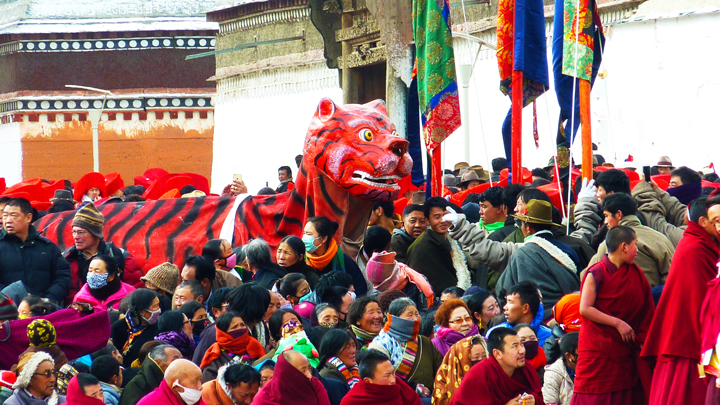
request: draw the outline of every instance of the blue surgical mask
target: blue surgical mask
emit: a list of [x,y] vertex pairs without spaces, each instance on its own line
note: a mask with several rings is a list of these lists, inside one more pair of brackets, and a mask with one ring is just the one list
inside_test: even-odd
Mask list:
[[299,303],[300,303],[304,302],[308,300],[312,294],[312,291],[309,291],[308,293],[303,296],[299,298]]
[[350,295],[351,296],[353,301],[355,301],[357,297],[355,292],[353,291],[348,291],[348,295],[349,293]]
[[109,273],[99,274],[91,273],[87,275],[87,281],[89,288],[94,290],[99,289],[106,286],[108,282],[107,281]]
[[310,235],[305,234],[302,236],[302,240],[305,246],[306,252],[309,253],[313,253],[319,248],[314,243],[315,240],[320,239],[318,236],[318,238],[314,238]]

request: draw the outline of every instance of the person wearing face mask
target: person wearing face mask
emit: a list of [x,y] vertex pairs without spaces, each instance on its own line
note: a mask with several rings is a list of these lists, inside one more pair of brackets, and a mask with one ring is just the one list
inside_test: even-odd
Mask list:
[[306,263],[306,252],[304,243],[300,237],[290,235],[283,238],[278,246],[276,253],[276,262],[288,273],[298,273],[303,274],[311,289],[315,289],[320,277],[318,273]]
[[183,359],[175,360],[165,371],[163,380],[157,388],[138,402],[138,405],[206,405],[202,398],[202,384],[201,382],[202,374],[199,368],[191,362]]
[[105,255],[99,255],[92,259],[88,267],[86,276],[87,282],[74,297],[73,302],[82,302],[91,304],[95,308],[104,311],[110,308],[116,310],[119,308],[120,301],[135,291],[135,287],[121,281],[118,275],[118,270],[116,262],[112,257]]
[[575,373],[577,363],[579,332],[571,332],[563,336],[559,341],[559,349],[555,357],[550,359],[551,364],[545,367],[544,383],[542,390],[544,400],[547,404],[564,405],[569,405],[573,396]]
[[308,218],[302,238],[305,245],[307,254],[306,260],[309,265],[321,275],[334,270],[347,273],[352,276],[352,284],[354,285],[357,296],[362,297],[367,294],[367,282],[355,261],[344,253],[340,247],[333,238],[338,229],[339,225],[324,216]]
[[187,316],[178,310],[164,312],[160,317],[158,323],[158,334],[154,339],[165,344],[170,344],[180,351],[184,358],[191,359],[195,348],[195,343],[192,338],[192,325]]
[[436,325],[440,326],[432,342],[439,351],[443,357],[453,345],[465,337],[479,334],[478,328],[472,321],[467,305],[460,299],[451,299],[442,304],[437,311],[434,318]]
[[217,379],[204,383],[202,390],[202,399],[209,405],[228,405],[251,404],[260,387],[261,381],[261,374],[251,366],[239,363],[224,366],[219,370]]
[[192,329],[192,338],[196,345],[200,340],[201,335],[209,323],[206,310],[203,305],[195,301],[188,301],[179,308],[179,311],[185,315],[190,322]]
[[133,360],[137,358],[141,347],[145,343],[154,339],[158,333],[158,327],[157,323],[161,312],[159,303],[159,299],[154,291],[147,289],[137,289],[130,295],[128,311],[123,319],[120,319],[112,324],[111,329],[111,339],[113,343],[121,352],[123,356],[123,363],[124,367],[130,367]]
[[418,310],[413,301],[408,298],[398,298],[391,303],[388,310],[387,321],[381,331],[369,345],[368,349],[378,350],[389,357],[398,377],[416,389],[422,397],[429,397],[432,391],[436,374],[442,363],[443,357],[428,338],[418,334],[421,318]]
[[542,347],[540,347],[536,333],[534,328],[528,324],[519,324],[514,326],[514,329],[517,333],[517,335],[524,346],[526,351],[525,359],[527,364],[533,366],[538,374],[541,380],[543,379],[544,371],[547,361],[545,353]]
[[265,351],[261,344],[248,333],[248,329],[240,314],[233,312],[228,312],[218,318],[216,325],[216,342],[206,351],[201,363],[202,377],[203,383],[217,378],[219,368],[229,363],[236,357],[242,357],[246,356],[253,360],[258,359],[265,355]]
[[[240,276],[235,269],[238,264],[237,255],[233,250],[230,242],[223,239],[212,239],[206,243],[203,247],[201,255],[213,262],[214,266],[218,271],[217,278],[226,282],[219,287],[228,286],[237,286],[228,284],[231,280],[230,277],[237,279],[241,279]],[[234,279],[232,282],[236,282]]]
[[[306,300],[299,304],[295,309],[300,315],[307,319],[312,318],[312,314],[315,306],[321,303],[328,303],[338,311],[343,322],[349,306],[356,298],[352,275],[339,271],[332,271],[323,274],[318,282],[317,286]],[[348,297],[344,296],[349,293]]]
[[253,281],[270,290],[277,280],[283,277],[287,274],[283,268],[272,262],[270,248],[266,241],[260,239],[254,239],[245,246],[246,259],[248,266],[247,270],[253,273]]
[[273,377],[254,398],[253,405],[330,405],[328,394],[320,380],[312,375],[312,369],[307,359],[303,354],[293,350],[288,350],[280,355],[276,364]]
[[463,339],[453,345],[445,356],[443,362],[436,375],[433,397],[433,405],[448,405],[468,371],[482,360],[487,358],[487,345],[483,336],[475,335]]
[[302,302],[306,301],[312,293],[309,284],[303,275],[299,273],[291,273],[277,280],[276,285],[277,290],[283,298],[291,303],[293,307],[297,307]]

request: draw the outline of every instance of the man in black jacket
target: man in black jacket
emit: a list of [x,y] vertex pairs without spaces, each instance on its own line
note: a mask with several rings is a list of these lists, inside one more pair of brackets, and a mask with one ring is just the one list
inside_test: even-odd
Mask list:
[[181,354],[177,349],[170,345],[160,345],[152,349],[142,364],[141,370],[125,387],[120,398],[119,405],[133,405],[138,403],[140,399],[147,395],[160,385],[164,377],[164,373],[173,361],[182,358]]
[[28,200],[21,198],[15,198],[8,201],[3,210],[2,218],[5,232],[0,238],[0,290],[17,281],[21,281],[30,294],[50,299],[59,303],[67,296],[71,281],[71,277],[69,265],[55,244],[40,234],[31,223],[33,219],[32,207]]

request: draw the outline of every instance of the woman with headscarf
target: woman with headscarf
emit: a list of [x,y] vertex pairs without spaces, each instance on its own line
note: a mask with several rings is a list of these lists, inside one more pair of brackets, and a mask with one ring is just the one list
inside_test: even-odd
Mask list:
[[158,334],[155,338],[155,340],[171,345],[178,349],[185,359],[191,359],[193,355],[195,347],[195,343],[192,336],[192,325],[187,316],[178,310],[164,312],[160,317],[158,324]]
[[346,383],[350,387],[360,381],[356,358],[357,350],[354,339],[346,330],[334,329],[326,333],[322,340],[320,347],[320,362],[317,368],[323,378],[331,378]]
[[207,311],[204,306],[196,301],[192,300],[182,305],[179,309],[189,320],[192,328],[192,338],[196,345],[200,340],[200,336],[209,323]]
[[402,291],[406,296],[414,301],[416,307],[420,310],[426,311],[435,304],[435,299],[432,287],[424,276],[406,265],[395,260],[396,253],[383,251],[374,253],[368,262],[366,268],[367,276],[373,287],[377,292],[382,293],[392,289]]
[[462,380],[471,367],[480,361],[488,357],[487,346],[484,336],[476,335],[462,339],[450,348],[443,360],[442,364],[437,372],[435,382],[432,401],[433,405],[446,405],[450,403],[452,397],[458,388]]
[[452,299],[443,303],[437,311],[434,317],[436,325],[440,326],[432,342],[439,351],[443,357],[453,345],[465,337],[479,334],[478,328],[472,321],[468,307],[461,299]]
[[360,346],[366,347],[378,334],[382,330],[383,324],[383,313],[376,299],[372,297],[362,297],[352,303],[348,311],[347,317],[347,321],[350,326],[350,330],[355,336]]
[[466,303],[470,312],[473,322],[478,328],[481,335],[483,335],[497,324],[495,320],[502,313],[501,309],[496,298],[486,290],[480,288],[478,292],[470,295],[467,295],[462,298]]
[[367,349],[375,349],[387,355],[396,371],[396,375],[412,386],[420,384],[426,389],[420,389],[424,393],[423,398],[431,395],[436,374],[443,360],[442,356],[429,339],[418,334],[420,326],[421,318],[415,303],[410,298],[400,298],[391,303],[388,311],[387,320],[382,330],[369,345]]
[[248,333],[248,329],[240,314],[233,312],[227,312],[219,317],[216,323],[216,342],[206,352],[200,365],[203,373],[202,379],[203,383],[215,379],[221,367],[231,362],[236,357],[242,358],[246,356],[251,360],[256,360],[265,355],[265,351],[261,344]]
[[55,364],[56,371],[67,363],[68,359],[60,347],[56,343],[57,337],[55,328],[52,323],[45,319],[34,319],[27,327],[27,334],[30,345],[27,350],[20,355],[18,359],[22,358],[26,353],[45,352],[51,355]]
[[118,274],[118,269],[116,261],[112,257],[105,255],[99,255],[92,259],[89,265],[87,275],[87,282],[74,297],[73,302],[83,302],[91,304],[93,307],[104,311],[108,309],[118,309],[121,300],[132,293],[136,289],[132,285],[122,282]]
[[361,297],[367,295],[367,287],[366,280],[355,261],[345,254],[333,238],[340,225],[323,216],[309,218],[304,228],[304,232],[302,239],[306,249],[307,255],[306,259],[309,266],[311,267],[321,275],[334,270],[347,273],[352,276],[353,282],[357,295]]
[[42,352],[28,353],[21,358],[16,371],[17,379],[12,387],[14,391],[12,395],[5,402],[6,405],[57,405],[66,403],[65,397],[57,394],[55,388],[57,381],[57,374],[52,357],[48,353]]
[[120,319],[112,324],[111,331],[111,339],[116,348],[121,351],[123,358],[123,363],[124,367],[130,367],[132,362],[137,358],[140,349],[144,343],[154,340],[158,333],[158,327],[157,323],[161,312],[159,303],[159,299],[154,291],[147,289],[137,289],[130,296],[128,311],[123,319]]
[[309,284],[311,289],[315,290],[320,277],[316,271],[306,263],[306,253],[305,246],[301,238],[293,235],[290,235],[283,238],[278,246],[276,253],[276,261],[288,274],[295,273],[301,273]]

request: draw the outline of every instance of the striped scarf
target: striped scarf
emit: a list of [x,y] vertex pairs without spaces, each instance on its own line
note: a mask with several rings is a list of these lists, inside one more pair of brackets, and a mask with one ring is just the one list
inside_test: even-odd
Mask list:
[[418,339],[407,342],[403,355],[402,361],[399,365],[396,370],[396,374],[405,381],[407,382],[407,378],[413,367],[417,354],[419,348]]
[[360,381],[359,375],[359,371],[357,366],[355,366],[348,368],[339,358],[335,357],[331,357],[326,362],[336,367],[341,373],[345,378],[346,381],[351,388],[358,382]]
[[375,333],[369,332],[355,325],[351,325],[351,328],[353,332],[357,338],[363,341],[363,346],[365,346],[371,342],[378,334],[379,333]]

